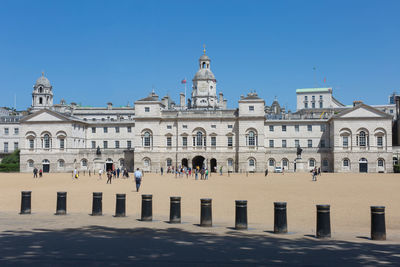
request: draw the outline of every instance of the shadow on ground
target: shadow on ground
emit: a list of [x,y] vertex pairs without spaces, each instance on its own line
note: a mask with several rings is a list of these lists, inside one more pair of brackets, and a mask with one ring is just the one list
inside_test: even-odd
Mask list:
[[127,265],[137,264],[141,266],[168,265],[212,265],[216,266],[233,265],[305,265],[309,266],[334,265],[373,265],[384,264],[388,266],[400,264],[400,245],[394,245],[382,243],[357,243],[333,240],[317,240],[310,238],[294,239],[278,238],[265,235],[248,234],[241,232],[229,231],[228,235],[223,236],[210,233],[194,233],[175,228],[163,229],[152,229],[146,228],[124,229],[95,226],[60,230],[36,229],[32,231],[7,231],[0,234],[0,265],[18,265],[29,264],[45,266],[57,266],[79,264],[87,266],[94,265]]

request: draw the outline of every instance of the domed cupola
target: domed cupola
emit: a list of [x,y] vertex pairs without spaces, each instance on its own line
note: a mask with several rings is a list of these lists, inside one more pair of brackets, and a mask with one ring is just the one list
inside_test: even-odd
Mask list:
[[216,108],[218,105],[216,90],[216,81],[215,77],[210,68],[210,64],[211,62],[210,58],[206,55],[206,51],[204,47],[203,54],[199,59],[199,69],[196,73],[193,79],[193,83],[192,98],[194,108]]
[[32,110],[38,110],[46,108],[49,108],[53,106],[53,97],[52,86],[49,80],[45,77],[43,72],[42,71],[42,76],[37,79],[35,84],[33,87],[34,89],[32,95]]

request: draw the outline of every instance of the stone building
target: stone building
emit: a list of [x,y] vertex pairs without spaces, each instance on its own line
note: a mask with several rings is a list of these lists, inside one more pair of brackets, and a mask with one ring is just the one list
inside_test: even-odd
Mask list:
[[[32,105],[28,110],[29,114],[10,121],[1,119],[0,130],[8,134],[0,134],[0,146],[8,142],[8,153],[12,142],[21,149],[21,172],[31,172],[34,166],[50,172],[66,172],[74,169],[98,171],[99,169],[126,168],[131,171],[137,167],[149,172],[154,172],[174,166],[206,167],[213,171],[222,167],[224,172],[264,172],[267,168],[271,171],[280,166],[286,171],[308,171],[316,166],[327,172],[393,172],[392,127],[396,108],[394,104],[370,106],[356,100],[351,106],[344,105],[334,98],[332,88],[297,89],[297,110],[293,113],[280,106],[276,98],[269,107],[254,91],[240,97],[236,109],[227,108],[227,101],[217,89],[217,81],[212,71],[210,58],[204,53],[199,60],[199,69],[194,76],[191,96],[188,100],[182,93],[177,104],[168,96],[161,98],[153,91],[147,97],[134,101],[134,106],[115,107],[109,102],[106,107],[85,107],[72,103],[68,104],[63,100],[58,104],[53,104],[53,89],[48,79],[43,75],[36,81],[32,95]],[[298,145],[304,150],[300,158],[296,154]]]

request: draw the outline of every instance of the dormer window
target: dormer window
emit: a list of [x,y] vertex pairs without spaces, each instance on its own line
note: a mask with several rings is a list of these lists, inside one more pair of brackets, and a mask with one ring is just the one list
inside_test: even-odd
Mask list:
[[145,107],[145,112],[150,112],[150,107]]

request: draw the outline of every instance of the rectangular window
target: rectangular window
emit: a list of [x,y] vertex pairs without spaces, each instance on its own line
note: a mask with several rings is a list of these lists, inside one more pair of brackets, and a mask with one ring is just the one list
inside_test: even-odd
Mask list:
[[182,125],[183,130],[184,129],[187,129],[187,125]]
[[308,101],[308,96],[304,96],[304,101]]
[[305,108],[308,108],[308,102],[305,102],[304,104]]
[[211,128],[216,128],[216,125],[211,125]]
[[322,124],[321,126],[320,124],[320,130],[321,132],[325,132],[326,128],[326,125]]
[[312,102],[312,108],[315,108],[315,102]]
[[295,140],[295,147],[297,147],[301,144],[299,144],[299,140]]
[[287,147],[287,141],[286,140],[282,140],[282,147],[285,148]]
[[119,141],[115,141],[115,148],[118,148],[116,149],[120,148],[120,142]]
[[307,131],[312,131],[312,125],[307,125]]
[[92,133],[96,133],[96,127],[92,127],[91,130],[92,128]]
[[249,106],[249,111],[254,111],[254,106]]
[[308,148],[312,148],[312,141],[310,138],[308,141]]
[[269,126],[269,131],[272,132],[274,131],[274,126],[272,125]]
[[115,132],[118,133],[120,132],[120,127],[116,126],[118,127],[115,127]]
[[65,140],[63,139],[59,139],[60,149],[64,149],[65,144]]
[[343,147],[348,147],[348,136],[343,136]]
[[130,133],[132,132],[132,127],[130,126],[127,127],[127,132]]
[[14,151],[17,150],[18,150],[19,146],[18,142],[14,142]]
[[103,148],[106,149],[108,148],[108,141],[103,141]]
[[150,112],[150,107],[145,107],[145,112]]
[[187,147],[187,138],[188,137],[184,136],[182,138],[182,145],[183,147]]
[[96,141],[91,141],[91,145],[92,149],[96,149]]
[[320,141],[320,146],[321,148],[325,148],[326,147],[325,140],[323,139],[321,140]]
[[132,142],[131,141],[127,141],[127,147],[128,149],[132,148]]
[[8,151],[8,142],[4,142],[4,152],[7,153]]
[[323,101],[319,102],[319,108],[323,108],[323,102],[321,102]]
[[228,136],[227,143],[228,143],[228,147],[232,147],[233,145],[233,137],[232,136]]
[[319,99],[322,100],[323,98],[322,94],[321,96],[320,94]]
[[232,129],[233,127],[233,125],[228,125],[228,129]]
[[167,125],[167,129],[172,129],[172,125]]
[[299,132],[299,125],[295,125],[295,131],[298,132]]
[[285,132],[286,132],[286,127],[287,129],[286,125],[282,125],[282,131]]
[[216,147],[216,138],[217,137],[213,136],[211,138],[211,146]]
[[312,96],[312,101],[315,101],[315,96]]
[[29,139],[29,147],[30,149],[34,149],[34,139]]
[[108,128],[107,127],[103,127],[103,129],[104,133],[108,133]]
[[4,128],[4,134],[7,135],[9,134],[9,128]]
[[274,146],[274,140],[269,140],[269,147],[273,148]]
[[172,137],[167,137],[167,147],[171,147],[172,145]]
[[378,147],[382,147],[383,145],[383,137],[382,136],[378,136],[377,139],[377,145]]
[[14,128],[14,135],[18,135],[19,133],[19,128]]

